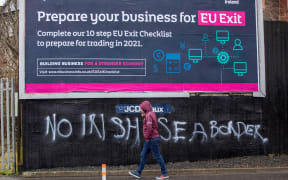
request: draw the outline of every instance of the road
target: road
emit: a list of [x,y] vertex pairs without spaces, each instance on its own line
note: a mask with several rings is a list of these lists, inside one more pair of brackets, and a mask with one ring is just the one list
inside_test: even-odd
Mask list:
[[[278,171],[274,172],[270,172],[250,173],[235,173],[231,174],[231,173],[227,174],[223,173],[224,174],[204,174],[186,175],[180,176],[182,175],[174,175],[170,176],[169,180],[232,180],[230,179],[237,180],[248,180],[246,179],[255,180],[287,180],[288,178],[288,171],[282,171],[276,172]],[[51,177],[43,178],[11,177],[0,177],[0,180],[100,180],[103,178],[99,177]],[[107,180],[134,180],[134,178],[130,176],[107,176]],[[141,178],[141,180],[148,180],[155,179],[155,176],[146,176]]]

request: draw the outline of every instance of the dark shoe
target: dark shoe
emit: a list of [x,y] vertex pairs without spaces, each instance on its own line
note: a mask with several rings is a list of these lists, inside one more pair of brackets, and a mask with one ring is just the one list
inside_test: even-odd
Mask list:
[[141,177],[141,175],[137,172],[133,172],[129,171],[128,173],[130,173],[128,174],[138,179],[142,178]]
[[161,175],[156,177],[157,180],[168,179],[170,177],[167,175],[162,175],[164,174]]

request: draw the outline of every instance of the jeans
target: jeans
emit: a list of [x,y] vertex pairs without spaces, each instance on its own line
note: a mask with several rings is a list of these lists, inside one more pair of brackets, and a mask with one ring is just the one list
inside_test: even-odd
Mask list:
[[154,157],[157,161],[159,164],[161,168],[161,174],[166,175],[168,175],[166,166],[164,161],[160,153],[159,146],[159,144],[160,138],[158,137],[149,141],[145,141],[141,154],[141,160],[139,165],[137,169],[137,172],[141,175],[142,170],[143,170],[146,163],[147,156],[151,150]]

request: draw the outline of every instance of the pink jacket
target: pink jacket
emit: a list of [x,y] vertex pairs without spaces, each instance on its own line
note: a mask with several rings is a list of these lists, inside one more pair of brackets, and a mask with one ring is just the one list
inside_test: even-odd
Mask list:
[[153,139],[157,137],[159,137],[158,126],[156,114],[153,112],[151,103],[149,101],[145,101],[140,104],[140,108],[145,112],[145,115],[143,123],[143,134],[146,141]]

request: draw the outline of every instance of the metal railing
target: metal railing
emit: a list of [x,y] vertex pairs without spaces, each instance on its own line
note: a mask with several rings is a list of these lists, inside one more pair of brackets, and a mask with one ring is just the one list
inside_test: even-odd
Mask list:
[[15,104],[14,79],[10,79],[12,80],[10,82],[8,78],[4,78],[0,80],[0,99],[1,105],[0,109],[1,117],[0,115],[1,125],[1,157],[0,161],[1,163],[1,170],[2,172],[7,171],[12,171],[14,174],[16,171],[16,150],[15,143],[16,145],[15,138]]

